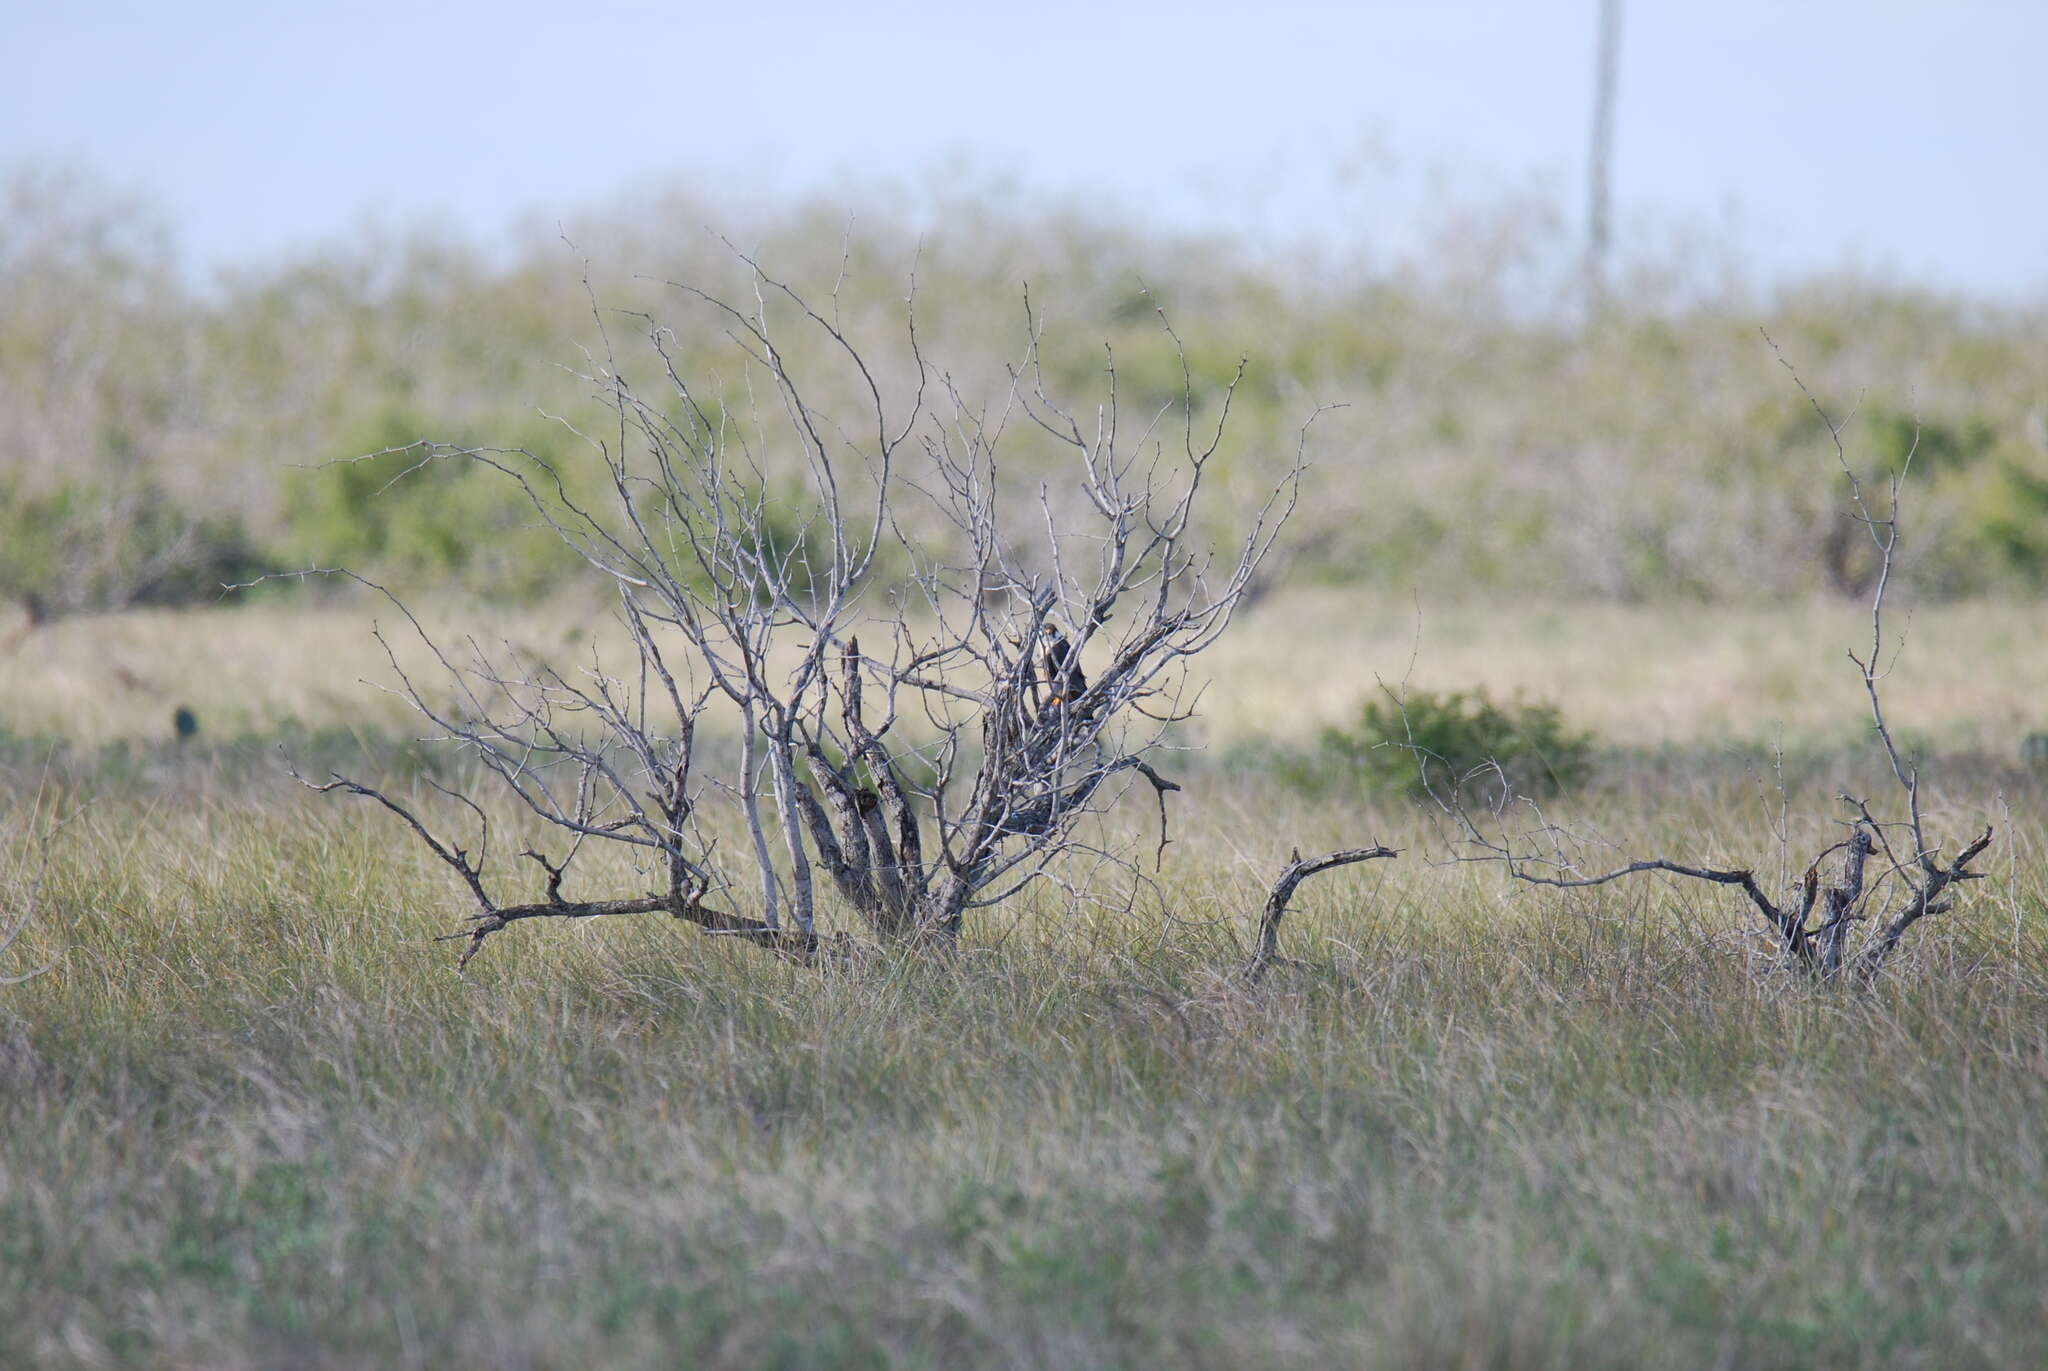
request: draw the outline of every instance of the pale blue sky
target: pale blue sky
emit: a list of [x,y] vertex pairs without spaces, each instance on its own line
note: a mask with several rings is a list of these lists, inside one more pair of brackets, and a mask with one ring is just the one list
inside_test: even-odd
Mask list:
[[[1372,180],[1447,168],[1460,186],[1547,186],[1579,212],[1590,85],[1594,0],[1526,3],[960,5],[428,4],[25,4],[0,4],[0,161],[76,162],[156,201],[198,263],[258,260],[347,232],[369,212],[402,225],[433,218],[487,238],[524,212],[552,218],[655,179],[808,191],[928,175],[941,164],[999,173],[1186,228],[1400,242],[1409,200]],[[2048,287],[2048,3],[1630,0],[1624,37],[1616,166],[1621,231],[1640,218],[1723,225],[1764,277],[1858,263],[1931,284],[2040,299]]]

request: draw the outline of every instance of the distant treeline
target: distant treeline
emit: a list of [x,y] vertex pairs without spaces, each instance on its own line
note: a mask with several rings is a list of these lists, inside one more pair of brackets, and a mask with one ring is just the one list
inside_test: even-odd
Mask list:
[[[604,209],[496,251],[430,232],[382,234],[194,285],[154,213],[73,175],[27,170],[0,182],[0,591],[38,614],[217,598],[219,585],[269,570],[341,563],[419,591],[440,587],[514,600],[542,595],[573,566],[509,486],[465,465],[342,460],[427,439],[525,449],[572,469],[595,414],[575,373],[602,362],[607,336],[627,368],[652,377],[643,310],[671,323],[678,369],[743,415],[748,377],[719,321],[665,281],[752,292],[720,229],[835,313],[899,400],[912,376],[901,322],[914,267],[919,344],[971,397],[990,396],[1026,347],[1025,284],[1043,326],[1047,385],[1093,416],[1110,354],[1129,433],[1162,412],[1178,427],[1181,367],[1159,324],[1162,308],[1183,340],[1203,421],[1245,353],[1222,477],[1253,500],[1286,465],[1301,421],[1319,404],[1346,405],[1320,418],[1286,575],[1308,582],[1625,599],[1767,597],[1857,590],[1870,569],[1820,420],[1763,338],[1766,331],[1838,421],[1853,459],[1880,476],[1911,460],[1907,574],[1924,595],[2035,592],[2048,576],[2048,305],[1997,307],[1850,276],[1773,292],[1661,289],[1681,261],[1637,264],[1591,320],[1564,306],[1555,221],[1502,210],[1486,232],[1445,233],[1436,258],[1313,265],[1099,220],[1072,208],[962,200],[919,233],[891,212],[794,202],[736,207],[676,192]],[[821,396],[855,403],[851,377],[815,336],[791,344],[791,366],[814,368]],[[1020,440],[1003,475],[1025,492],[1061,478]],[[761,479],[799,501],[798,466],[780,467],[767,421]]]

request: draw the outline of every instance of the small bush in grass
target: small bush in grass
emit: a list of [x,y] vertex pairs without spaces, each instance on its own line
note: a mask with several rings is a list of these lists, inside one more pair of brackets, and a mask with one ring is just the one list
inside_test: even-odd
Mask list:
[[1414,692],[1402,703],[1386,697],[1367,698],[1350,728],[1325,728],[1321,740],[1322,759],[1331,770],[1360,779],[1369,789],[1422,795],[1426,788],[1447,799],[1462,786],[1498,787],[1495,765],[1518,795],[1552,794],[1583,781],[1592,768],[1593,735],[1569,728],[1557,707],[1544,703],[1497,703],[1483,691]]

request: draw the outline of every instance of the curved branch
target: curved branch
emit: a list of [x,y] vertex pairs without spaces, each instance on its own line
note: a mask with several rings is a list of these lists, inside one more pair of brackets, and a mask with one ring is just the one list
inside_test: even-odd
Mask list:
[[1399,850],[1381,846],[1334,851],[1315,858],[1302,858],[1297,849],[1271,890],[1262,912],[1257,947],[1241,973],[1249,981],[1257,981],[1276,959],[1280,923],[1295,891],[1307,878],[1328,870],[1361,862],[1396,857]]

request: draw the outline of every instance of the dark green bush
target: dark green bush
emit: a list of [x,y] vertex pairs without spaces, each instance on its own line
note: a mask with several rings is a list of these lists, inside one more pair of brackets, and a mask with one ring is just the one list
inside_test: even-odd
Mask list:
[[1556,706],[1540,703],[1497,703],[1481,690],[1442,693],[1414,692],[1402,703],[1383,696],[1366,699],[1351,727],[1324,729],[1317,769],[1356,780],[1373,790],[1421,795],[1426,789],[1446,799],[1458,792],[1498,795],[1502,775],[1517,795],[1547,795],[1582,782],[1592,771],[1593,735],[1568,728]]
[[147,605],[208,603],[221,599],[223,585],[250,580],[269,567],[238,517],[227,513],[197,513],[183,509],[146,479],[130,489],[108,478],[97,481],[76,480],[41,489],[0,481],[0,596],[22,604],[34,619]]
[[1975,464],[1997,445],[1997,432],[1986,419],[1976,416],[1950,421],[1917,417],[1910,413],[1881,409],[1872,413],[1866,421],[1871,435],[1872,454],[1880,471],[1888,475],[1905,470],[1909,455],[1914,467],[1929,469],[1940,475]]
[[2048,477],[2018,460],[2005,460],[1983,498],[1978,523],[1979,537],[1995,559],[2024,577],[2033,587],[2048,584]]
[[[516,482],[476,461],[420,445],[431,424],[398,410],[357,430],[338,460],[293,472],[286,491],[295,560],[345,568],[392,584],[393,589],[455,588],[498,601],[527,602],[576,569],[576,557],[549,528]],[[515,454],[495,459],[527,476],[544,497],[552,487],[539,470]],[[553,455],[541,446],[529,449],[545,459]]]

